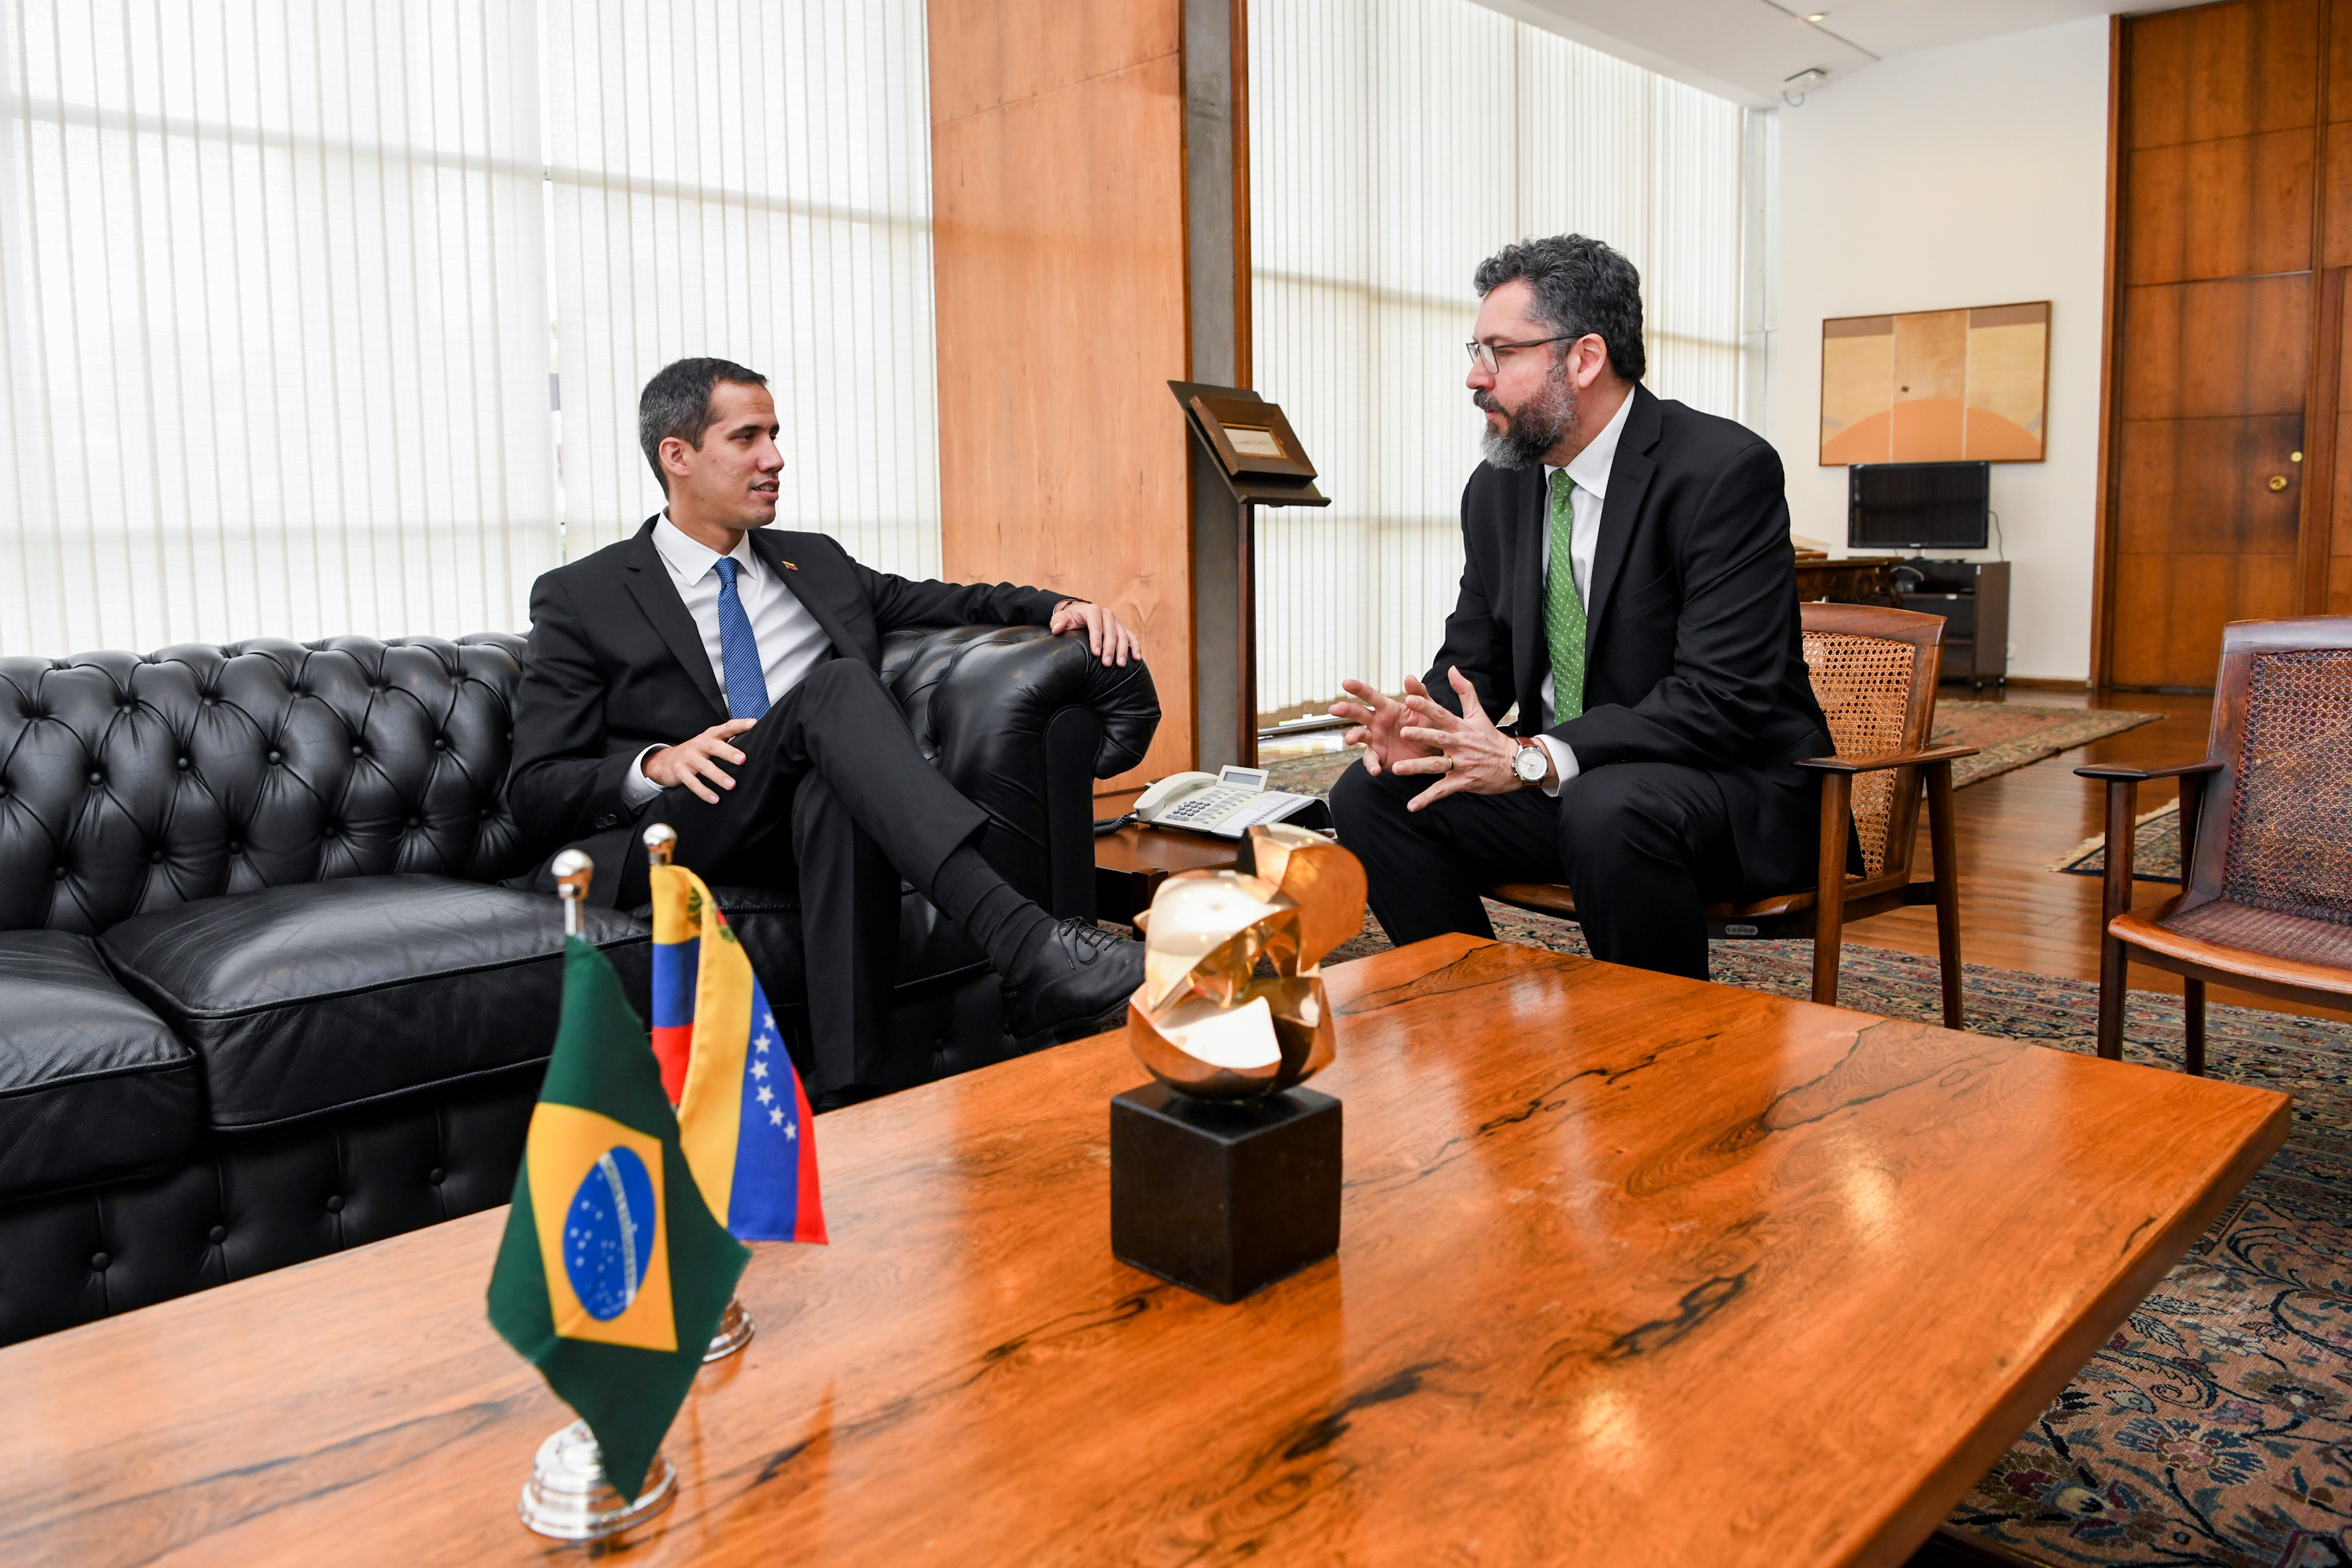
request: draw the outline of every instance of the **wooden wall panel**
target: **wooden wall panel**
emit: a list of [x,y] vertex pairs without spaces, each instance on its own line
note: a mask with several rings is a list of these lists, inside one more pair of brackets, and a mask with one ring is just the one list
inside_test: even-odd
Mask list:
[[2291,615],[2326,570],[2310,513],[2327,500],[2335,415],[2314,378],[2337,312],[2321,308],[2326,199],[2347,161],[2335,130],[2323,121],[2324,59],[2336,39],[2321,37],[2321,0],[2231,0],[2123,22],[2116,121],[2126,129],[2113,212],[2116,299],[2102,610],[2104,679],[2126,686],[2209,687],[2226,621]]
[[2134,288],[2125,290],[2121,395],[2125,418],[2168,418],[2301,413],[2305,403],[2311,284],[2308,273]]
[[[2272,415],[2252,417],[2126,421],[2120,428],[2117,548],[2127,554],[2164,549],[2195,556],[2240,550],[2259,553],[2291,553],[2296,549],[2301,497],[2298,468],[2290,455],[2301,447],[2303,421],[2299,415]],[[2266,481],[2273,474],[2290,478],[2289,489],[2273,492]]]
[[2296,614],[2294,554],[2117,554],[2114,639],[2116,663],[2137,685],[2210,690],[2218,663],[2221,626],[2229,620],[2281,617]]
[[1144,639],[1164,713],[1140,778],[1189,767],[1193,747],[1187,433],[1165,381],[1188,374],[1183,145],[1179,0],[930,0],[929,30],[944,571],[951,580],[1022,580],[1104,601],[1132,621]]
[[934,126],[1074,86],[1150,61],[1173,58],[1180,45],[1178,0],[932,0],[928,8],[931,114]]
[[2327,504],[2325,509],[2326,559],[2316,593],[2305,593],[2305,603],[2310,609],[2327,614],[2352,614],[2352,401],[2345,393],[2352,387],[2352,331],[2346,331],[2340,303],[2345,279],[2336,279],[2339,304],[2336,323],[2333,370],[2336,377],[2335,435]]
[[2249,4],[2208,5],[2132,19],[2126,121],[2128,146],[2138,148],[2243,135],[2310,125],[2316,119],[2318,100],[2318,0],[2252,0]]
[[2265,134],[2168,145],[2133,153],[2126,222],[2133,238],[2125,281],[2130,285],[2305,270],[2311,266],[2315,131],[2306,126]]

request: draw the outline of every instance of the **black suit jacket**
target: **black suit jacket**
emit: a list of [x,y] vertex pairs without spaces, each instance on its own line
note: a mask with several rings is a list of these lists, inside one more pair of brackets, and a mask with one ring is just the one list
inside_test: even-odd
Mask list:
[[[1582,771],[1629,762],[1678,763],[1715,772],[1729,803],[1746,898],[1811,886],[1816,873],[1818,779],[1792,763],[1833,750],[1804,665],[1782,467],[1773,447],[1744,427],[1636,387],[1610,474],[1589,592],[1584,711],[1549,731],[1571,748]],[[1461,505],[1465,561],[1457,605],[1426,683],[1433,698],[1459,710],[1445,670],[1458,666],[1492,716],[1518,705],[1518,732],[1534,734],[1550,663],[1544,622],[1543,542],[1549,521],[1544,468],[1506,470],[1483,463],[1469,479]]]
[[[650,539],[656,514],[632,537],[539,577],[530,598],[531,626],[517,701],[508,794],[523,839],[543,857],[569,845],[583,849],[601,869],[624,864],[635,816],[621,788],[635,758],[649,745],[678,742],[727,720],[730,711],[698,631]],[[862,566],[828,535],[763,528],[750,534],[751,550],[788,585],[830,637],[835,656],[859,658],[879,672],[883,635],[908,626],[1045,625],[1063,595],[1006,584],[981,587],[912,581]],[[621,881],[607,874],[591,883],[609,901]]]

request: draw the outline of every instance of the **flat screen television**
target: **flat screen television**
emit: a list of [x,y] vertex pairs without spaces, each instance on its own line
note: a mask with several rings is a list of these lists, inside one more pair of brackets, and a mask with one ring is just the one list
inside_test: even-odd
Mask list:
[[1849,471],[1849,545],[1853,548],[1979,550],[1989,546],[1990,462],[1969,461],[1853,465]]

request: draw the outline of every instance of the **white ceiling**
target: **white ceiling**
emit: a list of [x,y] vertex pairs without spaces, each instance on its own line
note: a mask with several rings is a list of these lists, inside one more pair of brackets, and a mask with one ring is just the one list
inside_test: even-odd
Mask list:
[[[1820,90],[1884,58],[2116,12],[2137,13],[2174,8],[2196,0],[1482,0],[1491,7],[1756,108],[1778,105],[1783,81],[1810,68],[1829,73]],[[1803,14],[1816,9],[1828,13],[1820,24],[1807,23]]]

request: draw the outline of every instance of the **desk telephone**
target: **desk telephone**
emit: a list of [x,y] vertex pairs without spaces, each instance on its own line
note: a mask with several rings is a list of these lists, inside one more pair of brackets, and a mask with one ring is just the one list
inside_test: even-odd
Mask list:
[[1155,783],[1135,802],[1134,816],[1149,826],[1185,829],[1234,839],[1241,838],[1250,826],[1291,819],[1301,826],[1327,829],[1330,826],[1328,805],[1318,797],[1266,789],[1268,771],[1228,764],[1214,775],[1195,772],[1180,773]]

